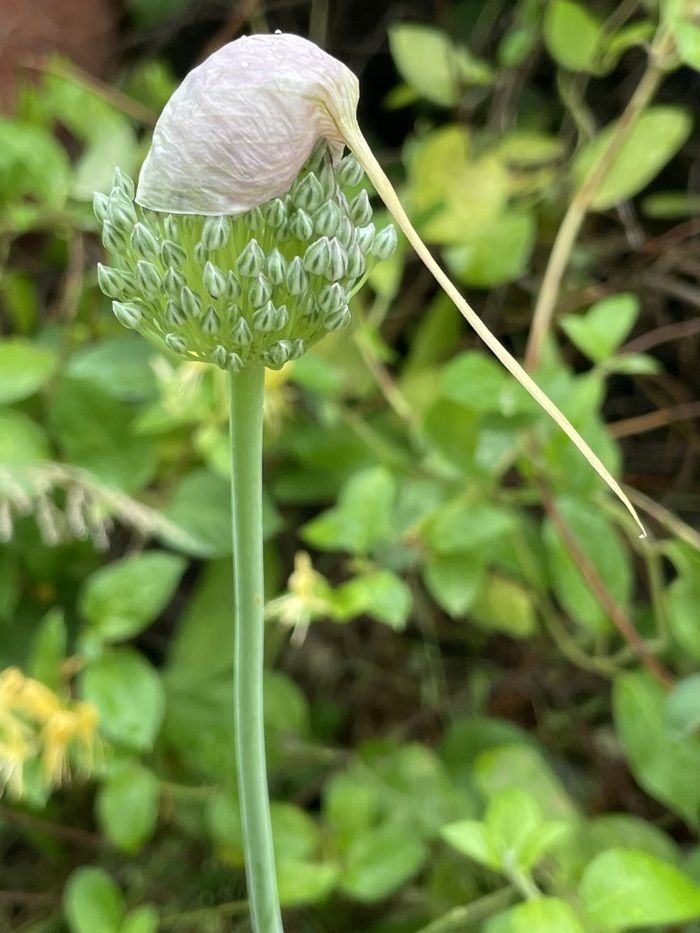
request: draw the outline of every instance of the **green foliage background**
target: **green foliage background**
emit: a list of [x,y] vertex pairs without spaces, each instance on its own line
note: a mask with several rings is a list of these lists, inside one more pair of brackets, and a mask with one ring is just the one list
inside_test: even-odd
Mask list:
[[[289,933],[462,933],[598,933],[639,929],[700,931],[700,546],[693,397],[698,391],[696,214],[700,7],[692,0],[578,3],[570,0],[440,4],[440,15],[387,20],[388,38],[364,81],[366,127],[421,233],[497,332],[523,354],[537,295],[555,310],[538,350],[536,377],[612,471],[629,482],[650,533],[644,541],[577,452],[474,339],[404,246],[356,298],[352,331],[328,339],[268,386],[265,535],[270,611],[266,684],[269,767],[280,886]],[[22,89],[15,116],[0,118],[0,620],[0,668],[17,666],[67,701],[85,699],[98,710],[100,743],[87,777],[75,748],[69,782],[48,782],[36,756],[25,764],[20,797],[9,784],[0,806],[0,929],[42,933],[137,933],[248,930],[231,734],[231,606],[226,387],[223,373],[167,359],[117,325],[95,282],[100,247],[90,206],[93,190],[108,190],[115,165],[135,174],[147,148],[153,119],[177,83],[171,60],[152,54],[157,29],[191,25],[187,4],[132,0],[124,30],[141,38],[147,52],[118,64],[111,87],[95,84],[62,59],[45,60],[40,81]],[[563,279],[548,295],[545,272],[559,226],[578,209],[582,228],[565,254]],[[310,12],[315,36],[347,61],[341,12],[318,2]],[[268,24],[306,33],[308,11],[278,14],[270,7]],[[316,569],[302,589],[286,583],[302,550]],[[7,779],[8,711],[0,706],[0,775]],[[656,84],[644,106],[629,112],[652,61]],[[608,163],[593,191],[586,188],[602,159]],[[266,11],[256,6],[249,26],[259,28]]]

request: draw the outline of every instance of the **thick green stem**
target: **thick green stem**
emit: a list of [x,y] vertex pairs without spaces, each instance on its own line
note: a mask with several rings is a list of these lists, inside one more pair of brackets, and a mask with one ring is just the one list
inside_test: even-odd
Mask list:
[[231,376],[231,410],[233,559],[235,592],[234,712],[237,777],[243,836],[248,895],[254,933],[283,933],[277,888],[266,769],[263,712],[264,610],[262,524],[262,454],[264,371],[263,365],[255,365]]

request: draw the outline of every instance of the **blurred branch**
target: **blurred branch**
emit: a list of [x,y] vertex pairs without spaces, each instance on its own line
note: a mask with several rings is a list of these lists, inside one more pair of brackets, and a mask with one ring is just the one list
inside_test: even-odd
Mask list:
[[571,201],[557,233],[545,272],[534,312],[525,355],[525,368],[531,371],[537,367],[545,338],[550,329],[563,277],[583,222],[601,186],[638,119],[650,103],[664,74],[664,63],[672,48],[672,41],[664,31],[652,46],[646,68],[638,85],[627,106],[618,120],[608,145],[593,165]]
[[483,921],[511,905],[517,897],[516,891],[511,887],[506,887],[478,899],[467,905],[454,908],[437,920],[420,929],[417,933],[461,933],[472,925]]
[[620,438],[655,430],[676,422],[693,419],[700,416],[700,401],[693,401],[668,408],[659,410],[609,423],[608,428],[613,437]]
[[309,38],[322,48],[325,48],[328,34],[329,7],[328,0],[311,0],[311,5],[309,25]]

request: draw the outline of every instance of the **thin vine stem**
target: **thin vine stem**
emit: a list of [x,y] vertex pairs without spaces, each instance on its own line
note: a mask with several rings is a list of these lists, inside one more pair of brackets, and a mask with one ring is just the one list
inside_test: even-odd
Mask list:
[[647,65],[638,85],[617,123],[608,144],[594,163],[570,202],[555,239],[545,272],[534,312],[525,355],[525,367],[529,372],[537,367],[546,337],[550,329],[560,290],[561,283],[583,222],[601,186],[633,128],[652,100],[663,76],[665,61],[670,52],[669,38],[665,34],[651,47]]
[[232,461],[231,478],[234,582],[235,589],[234,712],[236,763],[249,903],[254,933],[283,933],[283,929],[277,887],[266,768],[263,711],[264,619],[262,516],[262,458],[264,367],[258,363],[231,375],[231,439]]

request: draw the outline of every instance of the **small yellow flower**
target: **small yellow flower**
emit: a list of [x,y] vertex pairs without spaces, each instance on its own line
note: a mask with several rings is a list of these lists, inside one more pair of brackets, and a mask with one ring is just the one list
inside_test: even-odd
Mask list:
[[24,790],[23,776],[25,763],[35,755],[36,748],[31,731],[18,719],[9,714],[7,710],[0,710],[0,795],[6,791],[15,799],[21,798]]
[[326,579],[314,569],[308,553],[301,551],[296,553],[294,569],[288,580],[288,593],[271,601],[266,609],[269,618],[276,619],[282,623],[295,629],[305,630],[313,619],[331,614],[333,608],[330,599],[331,588]]

